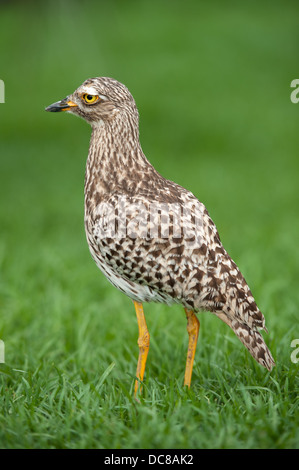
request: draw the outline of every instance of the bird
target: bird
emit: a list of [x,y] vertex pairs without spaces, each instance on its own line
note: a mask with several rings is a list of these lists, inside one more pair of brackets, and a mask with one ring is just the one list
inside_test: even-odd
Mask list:
[[125,85],[113,78],[107,77],[88,78],[71,94],[45,108],[49,112],[66,112],[81,117],[90,124],[92,129],[84,181],[84,222],[87,241],[92,256],[98,267],[110,282],[133,301],[137,318],[139,352],[134,387],[134,396],[141,394],[150,343],[150,338],[143,307],[144,303],[157,302],[169,305],[180,304],[185,311],[187,321],[188,347],[183,386],[190,388],[194,361],[200,326],[198,315],[203,311],[211,312],[229,326],[257,362],[270,371],[276,364],[259,330],[267,331],[264,318],[241,271],[222,245],[218,231],[205,206],[193,193],[178,184],[163,177],[146,158],[141,146],[139,134],[139,113],[133,96]]

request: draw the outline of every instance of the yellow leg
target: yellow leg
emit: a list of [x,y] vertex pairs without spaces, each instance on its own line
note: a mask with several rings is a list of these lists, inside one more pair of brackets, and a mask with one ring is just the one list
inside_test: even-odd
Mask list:
[[[139,351],[139,355],[136,374],[137,379],[135,381],[134,394],[135,398],[139,387],[139,380],[143,381],[144,374],[148,352],[149,350],[150,336],[147,327],[143,310],[142,304],[138,302],[134,302],[137,318],[139,333],[138,341]],[[141,387],[140,390],[141,393]]]
[[189,337],[188,349],[186,365],[184,381],[184,385],[187,385],[189,389],[190,387],[192,374],[194,358],[195,354],[199,331],[200,323],[193,311],[185,309],[187,320],[187,330]]

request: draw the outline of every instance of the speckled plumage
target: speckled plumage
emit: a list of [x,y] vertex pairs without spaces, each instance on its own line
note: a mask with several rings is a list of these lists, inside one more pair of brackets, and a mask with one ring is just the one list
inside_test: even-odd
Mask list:
[[[178,303],[187,309],[195,311],[207,310],[213,313],[230,326],[255,359],[270,371],[275,362],[259,331],[265,329],[265,321],[241,272],[222,246],[216,227],[203,204],[188,190],[162,177],[147,160],[142,150],[139,139],[139,118],[135,101],[126,87],[114,79],[102,77],[87,80],[75,92],[60,103],[72,102],[72,106],[65,109],[84,118],[92,125],[92,133],[85,175],[85,227],[88,244],[92,255],[97,265],[111,283],[135,301],[140,303],[154,301],[170,304]],[[82,101],[82,93],[100,96],[96,104],[87,104]]]

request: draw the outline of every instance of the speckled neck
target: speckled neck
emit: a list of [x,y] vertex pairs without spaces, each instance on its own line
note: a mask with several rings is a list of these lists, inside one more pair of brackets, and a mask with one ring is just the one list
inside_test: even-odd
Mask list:
[[137,188],[141,186],[143,179],[149,179],[150,175],[157,175],[156,171],[146,158],[142,150],[139,139],[139,132],[138,113],[131,115],[120,111],[119,114],[110,120],[102,121],[93,126],[89,150],[86,167],[85,180],[85,211],[91,213],[98,203],[109,195],[116,191],[122,194],[129,195],[135,193]]

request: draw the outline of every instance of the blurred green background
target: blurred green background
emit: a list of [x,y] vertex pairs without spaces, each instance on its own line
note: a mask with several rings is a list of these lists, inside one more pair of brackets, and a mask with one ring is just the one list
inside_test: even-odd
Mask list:
[[[290,101],[290,82],[299,76],[298,48],[299,44],[299,6],[297,1],[206,2],[153,0],[149,1],[52,1],[0,2],[0,32],[1,56],[0,78],[5,82],[5,103],[0,106],[0,336],[5,342],[7,367],[33,371],[43,362],[56,364],[74,354],[84,334],[88,341],[75,365],[102,373],[113,357],[116,362],[115,377],[123,375],[129,389],[135,370],[137,327],[131,302],[109,285],[90,258],[83,228],[83,185],[90,130],[86,123],[69,115],[45,113],[43,108],[73,92],[87,77],[111,76],[126,84],[135,98],[140,114],[141,143],[145,154],[162,175],[188,188],[205,204],[217,226],[226,249],[240,266],[265,316],[275,359],[292,370],[290,341],[299,337],[298,325],[299,231],[298,205],[299,201],[299,105]],[[182,343],[181,350],[185,355],[186,337],[184,318],[179,309],[153,305],[146,308],[149,327],[153,338],[151,376],[160,373],[154,359],[161,364],[163,383],[175,368],[170,364],[174,354],[165,344],[166,326],[171,323],[173,348]],[[220,331],[229,334],[224,326],[205,315],[199,349],[205,350]],[[20,436],[27,428],[12,425],[17,445],[4,434],[2,446],[39,446],[41,441],[26,442]],[[5,388],[16,394],[18,379],[7,374],[12,382]],[[294,434],[290,433],[285,441],[294,447]],[[183,374],[184,360],[182,356],[177,374]],[[162,438],[161,445],[180,445]],[[133,445],[134,441],[124,440],[118,446]],[[236,361],[242,348],[236,343]],[[221,342],[218,354],[226,355]],[[94,357],[102,353],[101,365]],[[142,445],[155,445],[149,438]],[[132,377],[126,377],[129,362]],[[240,368],[246,353],[242,351]]]

